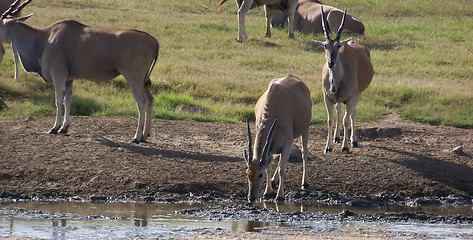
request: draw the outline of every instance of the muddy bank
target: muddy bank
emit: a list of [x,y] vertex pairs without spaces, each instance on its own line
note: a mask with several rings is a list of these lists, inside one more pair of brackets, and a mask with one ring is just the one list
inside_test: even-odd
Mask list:
[[[164,202],[221,200],[226,201],[244,200],[246,193],[245,164],[241,156],[246,146],[246,130],[244,124],[210,123],[153,119],[150,141],[142,144],[130,144],[136,125],[136,119],[125,117],[73,117],[69,136],[46,134],[55,119],[51,118],[0,119],[0,198],[7,199],[43,200],[58,199],[63,200]],[[320,201],[330,203],[366,204],[371,205],[393,203],[420,205],[425,204],[470,204],[473,197],[473,129],[463,129],[425,125],[403,120],[395,115],[390,115],[373,122],[359,124],[360,148],[354,149],[348,154],[342,153],[338,144],[331,154],[323,154],[326,130],[324,126],[310,126],[308,171],[310,191],[299,191],[302,167],[297,157],[288,164],[286,184],[286,199],[292,201]]]
[[256,221],[268,222],[291,223],[305,222],[328,221],[344,221],[348,222],[352,221],[371,222],[412,222],[438,224],[469,224],[473,223],[473,216],[468,214],[461,214],[444,216],[422,212],[384,212],[372,214],[358,214],[348,210],[344,210],[337,214],[321,212],[303,212],[299,211],[289,212],[283,212],[270,208],[264,208],[249,203],[245,204],[216,204],[201,208],[194,208],[177,211],[177,213],[216,221],[225,220],[233,220]]

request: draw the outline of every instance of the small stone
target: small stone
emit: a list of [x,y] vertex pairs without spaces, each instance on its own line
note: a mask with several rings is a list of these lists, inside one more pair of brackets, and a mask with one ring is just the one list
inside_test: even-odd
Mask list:
[[462,146],[458,146],[456,147],[451,151],[458,154],[463,154],[464,152],[463,151],[463,147]]

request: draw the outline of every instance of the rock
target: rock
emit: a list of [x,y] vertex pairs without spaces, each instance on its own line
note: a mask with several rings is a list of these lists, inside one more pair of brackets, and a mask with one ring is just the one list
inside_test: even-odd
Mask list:
[[456,147],[451,151],[457,154],[463,154],[464,153],[463,148],[461,145]]

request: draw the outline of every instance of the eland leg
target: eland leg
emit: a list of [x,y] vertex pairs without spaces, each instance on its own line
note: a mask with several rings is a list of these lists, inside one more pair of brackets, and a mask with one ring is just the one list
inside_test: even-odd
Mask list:
[[62,124],[62,126],[58,133],[67,134],[68,129],[70,125],[70,115],[72,99],[72,95],[73,81],[71,80],[66,83],[64,102],[65,109],[64,114],[64,120]]
[[[349,126],[351,123],[351,140],[353,144],[354,136],[354,126],[355,120],[356,108],[359,98],[358,96],[348,100],[346,103],[346,110],[345,115],[343,119],[344,127],[344,136],[342,148],[342,152],[349,152],[348,141],[349,141],[348,134]],[[355,142],[356,146],[358,145],[357,141],[356,143]]]
[[281,156],[279,153],[279,157],[278,166],[277,166],[275,171],[271,179],[271,184],[273,189],[277,187],[279,183],[279,167]]
[[279,184],[277,194],[275,200],[276,201],[284,201],[285,197],[284,192],[284,181],[286,173],[286,167],[290,156],[291,144],[287,144],[281,152],[279,164],[278,168],[279,176]]
[[14,58],[15,70],[15,78],[16,80],[20,79],[19,70],[19,66],[21,63],[21,61],[20,61],[18,52],[14,46],[12,45],[11,44]]
[[[350,109],[351,107],[349,114],[350,112],[351,128],[351,136],[350,138],[351,144],[353,148],[357,148],[359,146],[358,143],[358,139],[355,133],[355,123],[357,108],[356,110],[360,97],[361,96],[356,96],[354,100],[354,103],[350,105]],[[347,107],[348,109],[348,104]]]
[[302,146],[302,150],[303,168],[302,181],[302,185],[301,189],[305,190],[309,189],[309,186],[307,176],[307,171],[308,151],[308,144],[309,128],[305,131],[304,131],[301,137]]
[[56,118],[55,123],[53,127],[48,133],[49,134],[57,134],[60,127],[61,128],[64,111],[64,100],[65,96],[66,88],[67,77],[60,75],[56,74],[52,74],[53,81],[55,89],[56,111]]
[[273,158],[271,154],[266,170],[266,187],[263,195],[264,199],[269,199],[274,196],[272,183],[271,179],[272,167]]
[[271,37],[271,29],[272,13],[272,9],[268,5],[264,5],[265,12],[266,18],[266,28],[265,37]]
[[243,42],[244,40],[248,38],[248,36],[246,32],[245,21],[245,17],[247,13],[250,9],[253,3],[253,0],[244,0],[240,7],[238,11],[238,37],[237,41],[239,42]]
[[340,135],[341,137],[340,126],[340,118],[342,110],[342,103],[337,103],[336,106],[336,117],[335,130],[333,135],[334,139],[333,142],[335,143],[339,143],[341,142]]
[[327,119],[328,127],[327,142],[326,147],[324,153],[332,152],[332,145],[333,143],[332,139],[333,133],[332,135],[334,112],[334,104],[326,95],[325,98],[324,97],[326,107],[328,120]]
[[146,141],[150,134],[151,128],[152,111],[154,99],[150,91],[150,88],[151,82],[148,78],[148,82],[147,80],[144,91],[146,95],[145,97],[146,101],[146,105],[145,121],[143,137],[143,140]]
[[297,7],[298,6],[297,1],[293,1],[294,3],[295,4],[291,4],[288,10],[288,36],[289,38],[293,38],[294,36],[294,24],[295,14]]
[[[138,124],[136,132],[133,141],[132,139],[132,143],[137,143],[144,142],[145,140],[143,134],[144,133],[145,117],[146,113],[148,110],[147,98],[144,83],[142,82],[131,81],[127,81],[138,107],[139,115]],[[127,79],[129,78],[124,77]]]

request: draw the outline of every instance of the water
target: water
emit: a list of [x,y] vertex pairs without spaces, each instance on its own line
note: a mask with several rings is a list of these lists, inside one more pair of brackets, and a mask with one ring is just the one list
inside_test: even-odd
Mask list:
[[[222,231],[231,232],[247,232],[260,231],[264,229],[288,229],[300,231],[308,231],[324,233],[349,229],[384,231],[400,235],[413,234],[430,239],[473,239],[473,226],[464,225],[399,223],[332,222],[328,221],[323,221],[304,223],[273,223],[253,221],[213,221],[176,214],[173,211],[204,206],[205,204],[157,204],[121,203],[53,202],[21,202],[19,203],[0,203],[0,238],[13,237],[24,237],[46,239],[101,239],[166,238],[182,237]],[[258,203],[260,207],[272,208],[282,211],[290,212],[297,211],[308,211],[332,213],[338,213],[345,209],[362,214],[369,214],[388,211],[393,212],[410,210],[445,215],[461,213],[473,213],[472,207],[435,207],[413,208],[408,207],[359,209],[349,207],[344,205],[340,206]]]

